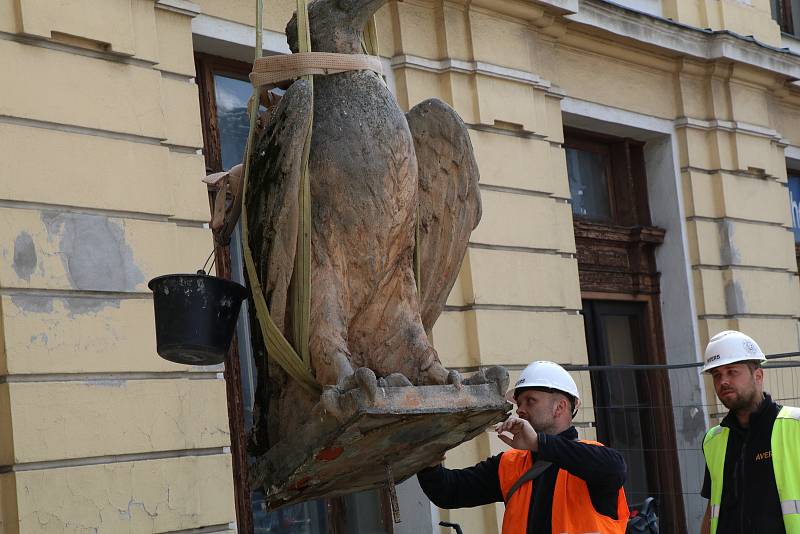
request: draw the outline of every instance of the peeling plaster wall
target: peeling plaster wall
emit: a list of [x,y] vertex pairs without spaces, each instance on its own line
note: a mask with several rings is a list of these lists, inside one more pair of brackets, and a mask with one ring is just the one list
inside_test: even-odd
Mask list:
[[132,291],[145,280],[133,257],[133,251],[125,239],[124,219],[115,220],[105,216],[42,211],[41,216],[47,231],[47,240],[58,242],[58,252],[72,288],[79,290],[84,289],[106,291]]
[[[180,0],[87,1],[80,11],[68,2],[55,6],[36,0],[0,1],[0,31],[16,38],[0,40],[0,70],[14,73],[19,83],[3,86],[0,101],[0,368],[0,529],[4,532],[156,532],[227,526],[234,518],[224,391],[216,368],[184,368],[155,356],[151,303],[145,282],[157,274],[194,270],[205,259],[212,242],[202,223],[208,216],[207,197],[197,180],[205,173],[192,53],[194,4]],[[480,167],[484,212],[445,310],[432,335],[446,365],[463,369],[502,363],[517,372],[534,357],[585,364],[586,354],[563,143],[563,117],[598,119],[591,106],[603,108],[603,132],[622,136],[632,128],[649,133],[646,160],[654,222],[668,230],[658,254],[668,362],[695,362],[710,334],[729,327],[753,332],[767,352],[798,350],[798,279],[787,204],[784,150],[800,154],[800,94],[774,69],[798,69],[796,60],[735,39],[713,44],[706,35],[599,2],[515,3],[484,0],[466,5],[413,0],[389,3],[377,15],[380,54],[401,107],[436,95],[455,107],[468,124]],[[711,1],[667,0],[646,10],[689,24],[752,33],[764,42],[777,43],[778,34],[762,0],[749,6]],[[196,49],[246,60],[253,37],[250,0],[197,0],[203,13],[194,19]],[[673,399],[686,407],[675,415],[679,445],[695,444],[711,421],[701,405],[714,403],[713,389],[692,371],[671,372]],[[281,33],[294,5],[287,0],[266,2],[267,45],[274,52],[286,52]],[[451,452],[447,464],[466,467],[503,448],[487,434]],[[442,517],[496,533],[503,507],[443,512]],[[680,464],[684,493],[698,489],[702,464],[682,456]],[[404,505],[420,512],[420,525],[436,520],[436,511],[426,515],[413,484],[403,488]],[[797,376],[768,385],[782,396],[797,396]],[[591,408],[580,414],[581,436],[593,438]],[[702,506],[687,496],[687,523],[692,526]],[[585,374],[576,377],[589,409],[592,389]],[[739,53],[735,58],[702,55],[719,48]]]
[[151,277],[170,272],[191,272],[201,265],[213,243],[203,224],[208,216],[199,111],[191,38],[192,3],[146,0],[57,3],[22,0],[0,4],[0,71],[14,74],[16,82],[0,89],[0,283],[0,532],[6,534],[207,531],[228,532],[235,519],[225,388],[220,367],[186,367],[164,361],[156,355],[152,300],[146,285]]

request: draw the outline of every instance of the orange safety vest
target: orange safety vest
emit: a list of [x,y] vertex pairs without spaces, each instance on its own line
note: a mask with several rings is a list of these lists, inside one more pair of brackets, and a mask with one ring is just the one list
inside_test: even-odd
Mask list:
[[[629,512],[623,488],[619,490],[617,520],[599,513],[594,509],[586,482],[563,469],[559,469],[553,497],[552,512],[552,534],[625,534]],[[502,530],[502,534],[521,534],[526,532],[533,488],[532,481],[526,481],[514,494],[506,505]],[[502,453],[499,469],[499,479],[504,498],[518,479],[532,467],[532,454],[526,450],[509,450]],[[580,440],[581,443],[603,446],[600,442]]]

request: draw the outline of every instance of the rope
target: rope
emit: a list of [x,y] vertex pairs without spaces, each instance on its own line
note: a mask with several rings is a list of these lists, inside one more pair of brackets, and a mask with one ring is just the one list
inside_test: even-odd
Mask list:
[[368,21],[364,28],[362,42],[362,48],[366,53],[374,56],[378,56],[378,40],[377,27],[374,13]]
[[303,77],[305,79],[309,79],[311,75],[326,75],[355,70],[370,70],[382,76],[382,66],[379,58],[365,54],[343,54],[323,52],[300,52],[295,54],[266,56],[258,59],[254,62],[253,70],[250,76],[251,83],[256,87],[272,85],[282,81]]
[[[249,244],[248,219],[246,203],[246,193],[249,180],[251,155],[253,150],[254,134],[259,102],[259,88],[255,86],[249,104],[249,130],[245,150],[243,178],[242,227],[243,250],[246,270],[260,328],[269,356],[285,370],[287,374],[312,394],[317,395],[321,392],[321,387],[311,374],[310,365],[301,358],[272,321],[263,293]],[[263,19],[263,0],[256,0],[256,35],[255,62],[261,57],[262,49]],[[307,155],[304,149],[304,161],[307,166]],[[309,27],[305,24],[306,34]],[[310,126],[307,141],[310,137]],[[299,5],[304,0],[298,0]]]

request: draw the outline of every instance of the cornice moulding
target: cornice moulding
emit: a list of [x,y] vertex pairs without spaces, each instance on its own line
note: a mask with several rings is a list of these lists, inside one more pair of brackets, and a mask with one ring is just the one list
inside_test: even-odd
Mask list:
[[688,117],[682,117],[673,121],[677,129],[683,127],[707,131],[716,130],[720,130],[735,133],[742,133],[760,137],[766,138],[782,144],[783,139],[779,132],[769,128],[739,121],[713,120],[705,120]]
[[[255,45],[255,27],[211,16],[202,13],[192,20],[192,33],[196,36],[252,49]],[[263,50],[268,53],[290,53],[285,34],[265,29],[263,33]],[[252,53],[248,53],[248,60],[252,60]]]
[[577,13],[578,9],[578,0],[472,0],[468,3],[470,7],[479,7],[492,12],[532,22],[536,22],[549,14],[561,15]]
[[202,13],[202,8],[198,5],[187,0],[156,0],[156,7],[165,10],[174,12],[192,17],[194,17]]
[[800,79],[800,56],[787,49],[776,48],[760,42],[750,37],[744,37],[729,31],[718,31],[696,28],[654,15],[640,12],[608,2],[600,0],[580,0],[578,12],[564,16],[567,20],[590,27],[603,30],[615,35],[683,55],[707,61],[727,60],[757,67],[793,79]]
[[552,86],[550,82],[530,72],[496,65],[489,63],[477,61],[469,61],[447,58],[449,59],[436,60],[410,55],[398,55],[391,59],[391,68],[414,68],[436,73],[452,72],[466,74],[477,74],[526,84],[550,92],[558,96],[563,96],[561,90]]

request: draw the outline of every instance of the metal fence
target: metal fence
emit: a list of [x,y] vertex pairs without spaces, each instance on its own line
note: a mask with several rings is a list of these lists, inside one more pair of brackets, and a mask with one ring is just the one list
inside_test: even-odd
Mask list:
[[[649,496],[657,498],[662,524],[662,532],[684,532],[685,517],[690,527],[697,522],[705,509],[706,501],[699,496],[705,470],[702,449],[703,436],[709,425],[717,424],[728,411],[718,400],[711,381],[699,375],[702,363],[683,364],[643,365],[632,364],[565,366],[575,379],[586,403],[580,408],[575,420],[581,437],[598,440],[620,451],[625,458],[628,468],[628,477],[625,487],[629,503],[639,503]],[[764,389],[778,404],[797,405],[800,399],[800,352],[768,355],[764,368]]]
[[[709,425],[717,424],[727,411],[717,400],[711,382],[699,374],[701,363],[655,365],[620,364],[612,365],[564,365],[575,379],[585,403],[580,407],[575,421],[582,438],[597,439],[621,452],[628,467],[628,477],[625,488],[629,504],[637,504],[649,497],[656,497],[661,532],[675,534],[696,531],[707,502],[699,496],[705,470],[701,441]],[[331,531],[331,502],[316,501],[286,508],[278,512],[267,513],[261,494],[254,494],[254,516],[257,533],[283,532],[304,534]],[[797,405],[800,401],[800,352],[769,355],[764,368],[765,388],[779,404]],[[392,532],[392,526],[382,523],[375,514],[380,508],[379,498],[373,493],[348,496],[339,504],[353,512],[350,516],[373,526],[350,525],[348,532]]]

